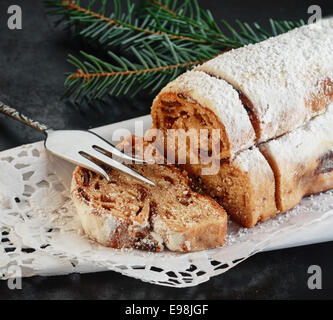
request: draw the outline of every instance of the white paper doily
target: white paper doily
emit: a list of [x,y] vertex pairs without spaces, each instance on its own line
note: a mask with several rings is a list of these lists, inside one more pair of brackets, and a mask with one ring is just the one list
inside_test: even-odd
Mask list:
[[303,227],[333,218],[333,191],[305,198],[299,206],[288,213],[249,229],[245,229],[230,221],[226,244],[220,248],[195,253],[179,254],[166,251],[161,253],[151,253],[135,250],[117,250],[103,247],[87,239],[83,233],[69,197],[69,188],[73,166],[64,161],[50,155],[45,151],[42,143],[36,143],[9,150],[0,153],[0,272],[3,280],[12,276],[10,266],[16,265],[21,267],[23,276],[65,274],[75,272],[93,272],[105,270],[112,270],[145,281],[156,284],[177,287],[193,286],[206,281],[211,277],[221,274],[255,253],[260,251],[279,238],[284,238]]

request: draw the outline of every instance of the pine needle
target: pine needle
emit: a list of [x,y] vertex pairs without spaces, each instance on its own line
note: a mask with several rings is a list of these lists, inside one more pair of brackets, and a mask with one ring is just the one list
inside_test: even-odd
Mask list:
[[45,0],[46,4],[49,9],[48,13],[59,17],[58,23],[71,30],[74,36],[79,38],[98,53],[94,55],[81,51],[81,58],[69,54],[68,60],[75,68],[77,72],[70,73],[65,81],[66,92],[64,97],[71,97],[78,101],[86,100],[102,99],[107,95],[114,96],[127,95],[134,96],[143,90],[153,94],[182,73],[207,60],[232,48],[237,48],[252,43],[256,43],[303,25],[305,21],[277,21],[270,19],[270,30],[265,30],[257,23],[250,24],[236,20],[235,27],[223,19],[221,28],[214,19],[210,11],[201,9],[197,0],[185,0],[180,3],[175,0],[143,0],[142,6],[137,6],[129,0],[123,9],[122,0],[113,0],[113,7],[110,11],[107,0]]

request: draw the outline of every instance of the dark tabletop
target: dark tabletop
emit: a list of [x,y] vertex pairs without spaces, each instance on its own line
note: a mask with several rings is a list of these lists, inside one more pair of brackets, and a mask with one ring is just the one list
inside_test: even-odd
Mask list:
[[[9,290],[5,281],[0,282],[0,299],[178,299],[225,299],[266,298],[279,299],[320,298],[333,298],[333,242],[257,254],[224,274],[194,288],[176,289],[155,286],[111,272],[93,274],[50,277],[35,277],[23,280],[23,290]],[[0,100],[55,128],[91,128],[135,117],[149,113],[152,97],[140,97],[135,101],[128,99],[118,99],[104,105],[89,107],[83,106],[79,107],[59,99],[64,92],[64,73],[72,70],[66,61],[67,53],[76,53],[82,45],[73,40],[67,33],[54,27],[52,22],[45,14],[45,9],[41,0],[0,0]],[[302,18],[306,21],[308,17],[307,10],[313,1],[297,0],[264,1],[216,0],[198,0],[202,7],[209,8],[218,20],[223,18],[232,21],[236,19],[251,22],[257,22],[267,25],[268,18],[296,20]],[[40,135],[29,128],[0,116],[0,151],[27,143],[35,142],[41,139]],[[23,13],[23,30],[10,31],[7,27],[7,8],[14,3],[21,6]],[[310,275],[306,272],[310,265],[318,265],[322,268],[323,286],[322,290],[310,290],[306,284]],[[333,1],[315,1],[321,7],[324,15],[333,15]]]

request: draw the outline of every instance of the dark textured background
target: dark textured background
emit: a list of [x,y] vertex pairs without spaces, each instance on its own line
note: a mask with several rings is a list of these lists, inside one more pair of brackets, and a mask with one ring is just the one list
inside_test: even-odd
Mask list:
[[[0,282],[0,298],[31,299],[80,299],[223,299],[267,298],[278,299],[319,298],[333,298],[333,243],[326,243],[259,254],[247,260],[225,274],[214,278],[208,282],[197,287],[186,289],[174,289],[154,286],[111,272],[83,275],[74,275],[55,277],[23,279],[23,291],[9,291],[5,281]],[[125,99],[116,100],[102,108],[78,108],[58,99],[64,93],[63,84],[65,72],[71,71],[71,67],[66,62],[66,57],[69,52],[76,53],[79,46],[67,33],[55,28],[49,18],[45,16],[45,11],[41,0],[0,0],[0,100],[55,128],[90,128],[115,122],[149,113],[152,97],[141,98],[136,101]],[[333,14],[333,1],[308,1],[282,0],[278,1],[198,0],[202,6],[210,9],[218,20],[223,18],[231,22],[236,19],[251,22],[256,21],[264,25],[270,17],[277,19],[307,19],[307,7],[312,4],[319,4],[322,8],[324,16]],[[41,136],[30,129],[0,115],[0,151],[23,144],[40,140]],[[7,29],[7,7],[12,4],[21,5],[23,12],[23,30],[11,31]],[[314,264],[321,265],[323,272],[323,290],[312,291],[307,288],[308,267]]]

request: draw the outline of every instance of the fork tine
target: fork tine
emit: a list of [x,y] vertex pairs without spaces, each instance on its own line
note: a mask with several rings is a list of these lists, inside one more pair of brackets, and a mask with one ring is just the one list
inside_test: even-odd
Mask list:
[[110,179],[109,175],[108,174],[103,168],[96,164],[94,162],[83,156],[82,155],[82,159],[80,159],[80,163],[78,163],[79,165],[91,170],[95,172],[100,174],[105,177],[108,182]]
[[91,133],[95,135],[99,138],[101,139],[99,145],[94,146],[111,154],[115,155],[120,158],[124,160],[127,160],[132,161],[138,163],[146,163],[146,161],[142,159],[138,159],[130,156],[122,152],[114,146],[109,142],[107,141],[102,137],[91,131],[88,131]]
[[150,180],[146,178],[134,170],[115,160],[107,156],[103,153],[92,148],[87,152],[82,152],[84,153],[88,156],[92,157],[101,162],[112,167],[136,178],[151,185],[155,186],[155,184]]

